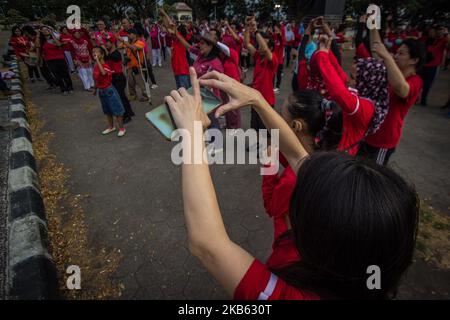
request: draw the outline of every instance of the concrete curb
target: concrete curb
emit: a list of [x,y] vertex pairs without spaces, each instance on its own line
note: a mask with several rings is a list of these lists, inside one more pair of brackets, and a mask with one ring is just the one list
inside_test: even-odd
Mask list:
[[7,293],[8,299],[57,299],[58,284],[55,265],[48,251],[47,227],[44,204],[40,191],[39,182],[32,144],[31,134],[27,117],[25,104],[18,66],[13,62],[10,69],[18,75],[11,82],[11,92],[9,109],[10,121],[13,126],[11,134],[10,156],[8,182],[9,207],[8,228],[8,260],[9,264],[8,277],[8,288]]

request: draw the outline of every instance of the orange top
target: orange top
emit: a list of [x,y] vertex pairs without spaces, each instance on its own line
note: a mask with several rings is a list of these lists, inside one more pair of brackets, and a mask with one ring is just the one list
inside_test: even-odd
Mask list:
[[136,42],[131,45],[136,46],[139,50],[134,51],[130,48],[127,48],[126,54],[130,60],[127,64],[127,68],[139,67],[140,65],[138,59],[138,56],[141,63],[141,66],[144,62],[144,55],[143,50],[145,46],[144,42],[140,40],[137,40]]

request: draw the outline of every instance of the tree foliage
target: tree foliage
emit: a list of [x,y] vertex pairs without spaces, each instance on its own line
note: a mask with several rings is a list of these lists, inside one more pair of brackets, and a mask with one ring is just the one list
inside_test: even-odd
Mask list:
[[[112,19],[119,19],[126,16],[134,16],[138,18],[155,18],[157,0],[25,0],[5,0],[2,5],[3,12],[7,12],[11,9],[16,10],[19,15],[28,19],[42,18],[52,13],[56,15],[57,20],[61,21],[68,16],[66,12],[67,7],[75,2],[80,7],[83,21],[101,18],[106,15]],[[194,20],[209,19],[214,18],[214,8],[218,19],[236,17],[243,22],[243,18],[250,12],[256,12],[261,20],[271,20],[276,17],[275,4],[282,4],[286,17],[300,20],[307,15],[314,4],[315,0],[217,0],[214,5],[212,0],[182,0],[193,9]],[[392,13],[397,17],[414,20],[431,18],[437,20],[449,19],[450,10],[450,1],[445,0],[346,0],[346,13],[355,16],[364,12],[371,2],[381,6],[384,13],[388,12]],[[174,3],[179,0],[164,0],[165,7]]]

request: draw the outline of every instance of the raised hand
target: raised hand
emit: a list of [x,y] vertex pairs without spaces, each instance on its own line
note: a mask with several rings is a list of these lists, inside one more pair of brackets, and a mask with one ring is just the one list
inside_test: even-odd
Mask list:
[[195,121],[201,121],[204,128],[210,126],[210,121],[202,107],[202,100],[200,92],[200,86],[195,69],[191,67],[189,70],[190,74],[190,78],[193,90],[193,95],[190,95],[185,88],[181,88],[178,90],[173,90],[170,95],[165,97],[165,101],[169,107],[170,110],[177,128],[184,129],[193,130]]
[[229,111],[238,109],[244,107],[244,106],[255,105],[259,102],[265,100],[258,91],[243,84],[223,74],[215,71],[206,74],[199,79],[200,85],[218,89],[227,94],[229,99],[228,103],[219,107],[216,111],[216,117],[219,117]]
[[390,55],[389,51],[386,48],[384,44],[379,41],[375,41],[373,42],[372,43],[372,52],[375,53],[382,59],[388,58]]

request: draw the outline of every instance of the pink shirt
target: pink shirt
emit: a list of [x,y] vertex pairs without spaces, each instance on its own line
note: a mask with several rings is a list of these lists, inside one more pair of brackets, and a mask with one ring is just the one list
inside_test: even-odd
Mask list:
[[223,73],[224,71],[222,63],[219,59],[218,57],[213,58],[211,59],[206,57],[202,57],[198,48],[192,46],[189,51],[191,53],[197,56],[193,65],[193,66],[197,73],[197,76],[200,77],[209,72],[214,70]]

